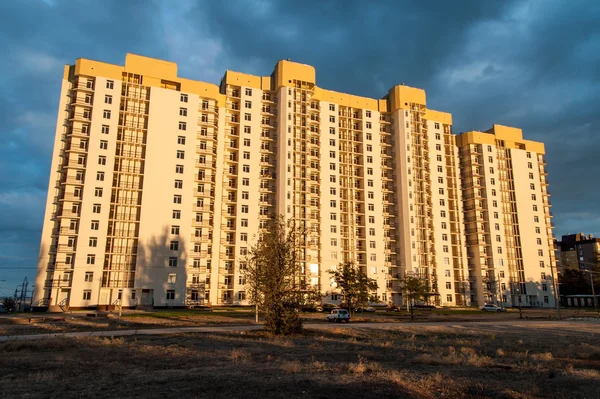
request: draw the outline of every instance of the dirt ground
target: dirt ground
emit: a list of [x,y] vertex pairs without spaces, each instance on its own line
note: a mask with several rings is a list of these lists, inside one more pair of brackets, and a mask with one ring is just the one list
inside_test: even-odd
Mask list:
[[[0,336],[85,331],[156,328],[169,327],[195,327],[225,325],[241,325],[254,323],[254,313],[244,310],[216,311],[212,312],[193,310],[160,310],[152,312],[145,312],[127,311],[120,317],[113,314],[104,315],[100,317],[88,317],[86,312],[54,314],[28,314],[6,315],[0,316]],[[422,312],[417,314],[416,321],[444,322],[466,322],[519,320],[519,312],[514,310],[503,313],[486,313],[474,310],[449,310],[439,309],[432,312]],[[375,313],[362,313],[354,315],[353,322],[389,322],[410,323],[409,315],[405,312],[400,313],[379,311]],[[524,319],[537,320],[547,320],[556,318],[555,312],[551,310],[528,310],[523,312]],[[301,316],[307,322],[323,322],[325,318],[325,313],[305,313]],[[563,317],[581,316],[586,317],[599,317],[592,312],[564,310]]]
[[541,327],[530,329],[485,327],[481,329],[465,327],[461,329],[433,326],[399,325],[398,330],[369,330],[335,327],[327,331],[307,331],[301,335],[289,338],[271,337],[262,332],[106,338],[87,338],[5,342],[0,344],[0,397],[137,397],[160,398],[168,397],[231,398],[359,398],[366,397],[389,398],[600,398],[600,333],[588,325],[578,333],[553,328],[551,323],[538,323]]

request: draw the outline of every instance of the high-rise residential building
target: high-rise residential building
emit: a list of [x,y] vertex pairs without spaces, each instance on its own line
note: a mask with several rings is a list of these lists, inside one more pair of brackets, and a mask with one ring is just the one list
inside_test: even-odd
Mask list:
[[[401,279],[408,274],[428,279],[434,304],[452,306],[478,304],[495,299],[484,293],[494,280],[481,279],[482,265],[466,258],[474,253],[473,238],[465,235],[465,223],[473,230],[470,211],[464,219],[462,189],[471,176],[458,171],[477,145],[481,133],[468,133],[458,138],[452,134],[452,115],[427,108],[425,91],[403,85],[395,86],[381,99],[364,98],[317,87],[314,67],[280,60],[270,76],[255,76],[227,70],[219,85],[178,78],[175,63],[128,54],[124,67],[81,58],[64,70],[34,302],[41,305],[81,308],[121,304],[125,306],[177,306],[246,304],[245,257],[269,219],[282,215],[310,233],[302,244],[300,266],[306,280],[324,293],[324,302],[340,302],[339,293],[328,272],[342,262],[353,262],[377,282],[380,301],[402,303]],[[519,145],[532,145],[536,180],[540,218],[546,241],[551,240],[551,228],[546,229],[547,211],[542,161],[543,146],[518,139]],[[506,282],[530,281],[513,270],[520,270],[517,255],[506,259]],[[534,222],[503,218],[503,230]],[[492,138],[495,153],[506,151]],[[511,154],[502,156],[502,165],[508,165]],[[506,252],[516,246],[505,244]]]
[[600,238],[596,238],[592,234],[586,235],[582,233],[575,234],[563,235],[560,241],[556,243],[558,268],[559,272],[563,272],[568,269],[577,270],[593,270],[595,264],[600,262]]
[[542,143],[524,140],[520,129],[496,125],[486,132],[466,132],[457,137],[459,151],[464,209],[464,213],[471,301],[480,304],[490,302],[503,304],[507,306],[554,306],[553,281],[556,277],[554,248],[544,147]]

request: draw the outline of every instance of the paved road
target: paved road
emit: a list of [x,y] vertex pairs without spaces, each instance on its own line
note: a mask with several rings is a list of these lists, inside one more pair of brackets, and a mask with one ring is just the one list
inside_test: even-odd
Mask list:
[[[435,327],[469,331],[512,332],[519,329],[524,330],[550,330],[555,333],[568,335],[591,334],[600,334],[600,319],[593,320],[569,321],[534,321],[522,320],[479,322],[426,322],[404,323],[350,323],[346,324],[314,323],[305,323],[304,328],[318,330],[325,330],[333,328],[352,329],[410,330],[425,327]],[[92,337],[113,337],[139,335],[160,335],[190,333],[211,333],[257,331],[263,329],[263,325],[244,325],[242,326],[187,327],[103,331],[58,333],[4,336],[0,336],[0,342],[20,340],[36,340],[54,338]]]

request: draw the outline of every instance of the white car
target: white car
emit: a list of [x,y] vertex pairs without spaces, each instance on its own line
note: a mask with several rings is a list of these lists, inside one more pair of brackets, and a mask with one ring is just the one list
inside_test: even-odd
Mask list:
[[497,312],[497,313],[505,311],[505,309],[504,309],[492,304],[487,304],[482,307],[481,308],[482,311],[489,312]]
[[330,322],[339,322],[343,321],[348,322],[350,321],[350,316],[349,312],[345,309],[335,309],[331,311],[331,313],[327,315],[327,321]]

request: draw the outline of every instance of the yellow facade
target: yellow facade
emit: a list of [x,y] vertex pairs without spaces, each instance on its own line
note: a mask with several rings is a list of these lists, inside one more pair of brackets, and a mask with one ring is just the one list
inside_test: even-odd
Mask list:
[[[464,214],[459,151],[473,145],[503,143],[504,147],[543,154],[543,144],[523,140],[520,130],[496,125],[490,133],[469,132],[457,137],[452,134],[452,114],[427,109],[425,90],[397,85],[379,100],[318,88],[314,67],[284,60],[277,63],[271,76],[258,76],[227,70],[219,85],[177,77],[177,64],[128,53],[124,67],[81,58],[65,67],[36,286],[36,304],[60,308],[66,307],[240,305],[248,304],[243,276],[244,259],[268,219],[280,215],[294,219],[311,234],[300,260],[308,283],[321,289],[324,302],[340,303],[339,291],[331,282],[329,271],[342,262],[353,262],[378,282],[379,303],[403,303],[401,279],[409,273],[429,280],[435,305],[466,306],[480,303],[481,279],[474,279],[472,289],[468,286],[474,270],[465,250],[464,225],[471,223]],[[528,181],[514,181],[525,188]],[[545,182],[545,173],[535,177]],[[473,206],[468,198],[464,207]]]

